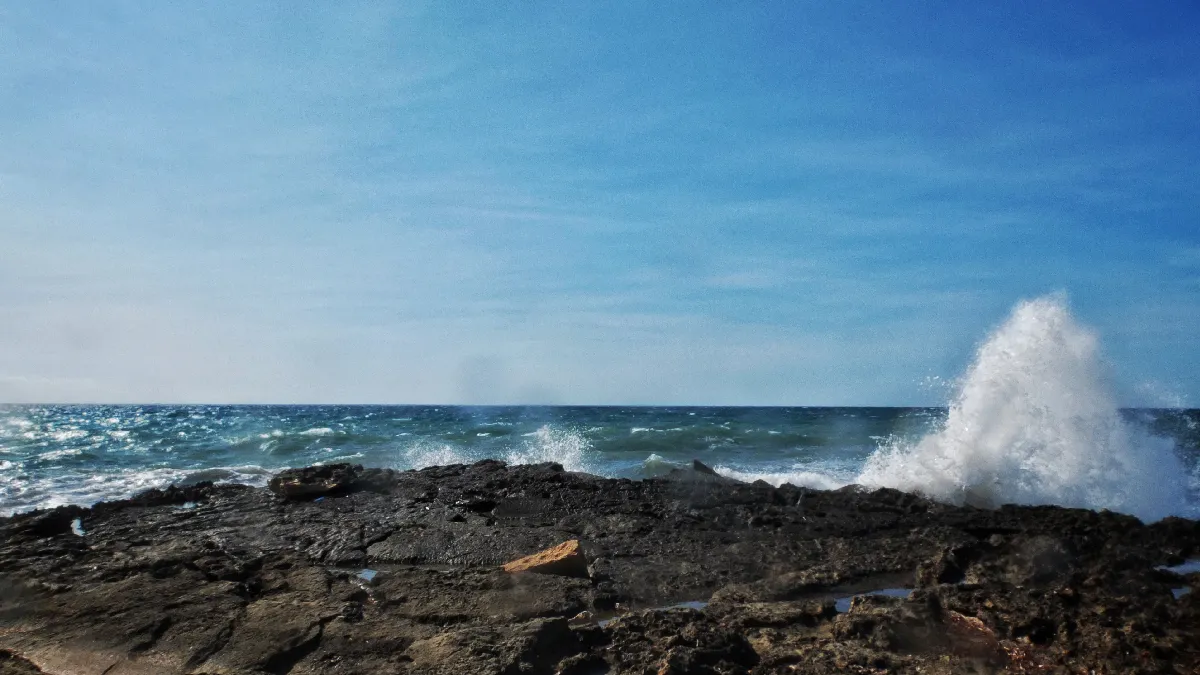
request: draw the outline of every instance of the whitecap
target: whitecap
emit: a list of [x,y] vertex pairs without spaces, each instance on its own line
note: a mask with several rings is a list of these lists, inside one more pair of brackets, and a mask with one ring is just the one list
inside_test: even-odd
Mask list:
[[37,455],[34,459],[36,461],[50,461],[69,457],[82,455],[84,451],[74,448],[67,448],[48,452]]
[[641,464],[641,472],[644,477],[655,477],[665,475],[676,469],[683,469],[684,465],[673,462],[655,453],[651,453]]
[[49,435],[52,441],[63,442],[85,438],[89,435],[89,431],[74,429],[70,429],[51,432]]
[[327,436],[335,433],[333,429],[328,427],[319,427],[317,428],[312,428],[299,432],[299,435],[310,436]]

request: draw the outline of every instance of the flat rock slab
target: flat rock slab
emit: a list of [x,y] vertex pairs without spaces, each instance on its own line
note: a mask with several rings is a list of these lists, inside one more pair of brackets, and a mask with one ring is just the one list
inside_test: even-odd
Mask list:
[[[563,673],[715,673],[1196,672],[1200,667],[1200,591],[1175,597],[1171,590],[1196,581],[1164,568],[1200,557],[1200,524],[1175,517],[1148,525],[1125,515],[1050,507],[957,508],[889,489],[821,491],[719,480],[699,468],[644,482],[572,474],[553,464],[512,467],[486,462],[403,472],[339,465],[286,472],[273,489],[205,485],[149,491],[129,500],[0,518],[0,673],[183,674]],[[500,566],[519,561],[527,572],[563,564],[572,574],[512,574]],[[905,598],[871,594],[871,590],[911,588]]]

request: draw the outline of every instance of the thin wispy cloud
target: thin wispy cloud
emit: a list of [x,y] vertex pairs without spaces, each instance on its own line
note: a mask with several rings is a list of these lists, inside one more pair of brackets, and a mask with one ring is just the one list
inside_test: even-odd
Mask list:
[[367,1],[320,9],[249,3],[23,4],[0,9],[0,400],[111,400],[897,404],[935,402],[919,383],[931,376],[952,377],[984,335],[1018,298],[1066,288],[1083,320],[1097,325],[1123,378],[1200,392],[1185,334],[1200,305],[1195,275],[1197,191],[1200,49],[1191,37],[1200,22],[1194,11],[1068,3],[1012,15],[986,8],[768,4],[754,9],[622,4],[605,8],[512,8]]

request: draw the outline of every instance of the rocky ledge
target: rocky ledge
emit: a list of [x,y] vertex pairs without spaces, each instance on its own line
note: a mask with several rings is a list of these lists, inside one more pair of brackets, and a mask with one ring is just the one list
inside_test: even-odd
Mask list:
[[1200,672],[1200,592],[1183,592],[1200,578],[1166,569],[1200,554],[1200,523],[1173,517],[1147,526],[1125,515],[1050,507],[956,508],[888,489],[820,491],[734,482],[697,468],[652,481],[615,480],[568,472],[553,464],[513,467],[487,462],[400,472],[343,465],[287,471],[267,489],[206,484],[146,492],[130,500],[28,513],[0,521],[0,674],[451,673],[773,673]]

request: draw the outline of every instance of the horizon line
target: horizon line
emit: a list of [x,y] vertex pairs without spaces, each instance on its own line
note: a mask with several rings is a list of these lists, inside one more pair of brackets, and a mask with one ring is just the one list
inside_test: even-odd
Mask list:
[[[812,405],[790,404],[654,404],[640,403],[618,404],[548,403],[494,403],[482,404],[460,403],[368,403],[364,402],[342,403],[269,403],[229,402],[225,403],[199,402],[26,402],[22,403],[0,402],[0,407],[99,407],[103,406],[118,407],[279,407],[400,407],[433,408],[445,407],[458,408],[633,408],[762,409],[949,409],[951,404],[927,405],[914,405],[824,404]],[[1117,406],[1117,410],[1170,410],[1183,411],[1200,410],[1200,408],[1177,406]]]

